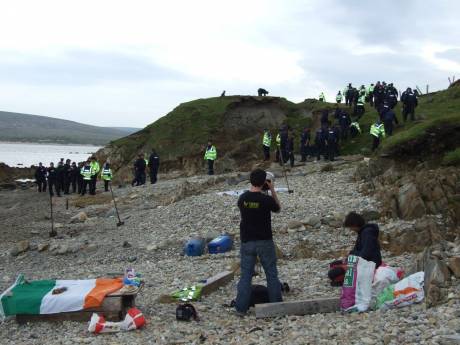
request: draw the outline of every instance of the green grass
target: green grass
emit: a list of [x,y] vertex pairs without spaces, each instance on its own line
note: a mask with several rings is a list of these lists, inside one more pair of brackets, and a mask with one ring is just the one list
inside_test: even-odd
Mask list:
[[[423,142],[430,133],[443,128],[460,127],[460,88],[452,88],[435,93],[419,97],[419,104],[416,110],[416,115],[417,121],[403,123],[401,101],[395,108],[395,113],[400,123],[394,130],[393,136],[385,138],[382,142],[380,149],[376,154],[384,152],[391,154],[396,152],[405,145]],[[360,121],[362,132],[360,136],[343,144],[341,149],[343,154],[369,153],[372,143],[372,138],[369,133],[370,127],[377,118],[377,112],[366,103],[366,112]]]
[[452,151],[447,152],[444,156],[442,162],[443,165],[452,166],[460,165],[460,147]]
[[[112,142],[110,145],[118,151],[119,157],[123,157],[122,165],[130,162],[138,152],[149,152],[151,148],[155,148],[162,158],[163,162],[201,154],[202,150],[208,139],[213,139],[218,145],[218,152],[233,150],[236,142],[242,142],[249,139],[256,143],[261,139],[261,134],[256,131],[249,132],[242,123],[241,130],[232,132],[232,138],[224,126],[226,113],[241,102],[246,105],[252,101],[244,96],[228,96],[194,100],[179,105],[169,113],[140,131],[131,135]],[[305,110],[314,111],[319,107],[324,106],[318,102],[306,105],[298,105],[281,98],[265,97],[267,98],[256,98],[258,102],[277,103],[286,116],[286,123],[298,133],[306,126],[311,125],[311,120],[305,117]],[[278,128],[270,128],[274,139]],[[255,145],[254,150],[260,151],[259,145]]]

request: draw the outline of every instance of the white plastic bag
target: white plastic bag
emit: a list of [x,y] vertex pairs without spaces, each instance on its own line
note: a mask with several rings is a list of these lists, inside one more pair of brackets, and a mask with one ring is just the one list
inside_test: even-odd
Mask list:
[[354,255],[349,255],[347,259],[347,268],[342,289],[341,302],[341,309],[344,311],[357,311],[362,312],[367,310],[371,301],[372,282],[374,277],[375,263]]
[[374,277],[372,285],[372,296],[378,296],[382,292],[384,288],[399,281],[398,273],[399,269],[394,268],[385,265],[381,265],[375,270]]
[[408,305],[421,302],[424,298],[424,271],[418,272],[411,275],[394,284],[387,287],[378,295],[376,307],[380,309],[384,309],[407,306]]

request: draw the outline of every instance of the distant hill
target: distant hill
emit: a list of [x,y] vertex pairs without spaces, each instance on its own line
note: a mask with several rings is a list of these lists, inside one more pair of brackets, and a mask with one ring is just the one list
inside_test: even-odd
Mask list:
[[140,129],[125,127],[103,127],[88,125],[72,121],[43,116],[25,114],[0,111],[0,141],[40,142],[74,144],[86,144],[103,145],[108,143],[113,140],[120,138],[138,131]]

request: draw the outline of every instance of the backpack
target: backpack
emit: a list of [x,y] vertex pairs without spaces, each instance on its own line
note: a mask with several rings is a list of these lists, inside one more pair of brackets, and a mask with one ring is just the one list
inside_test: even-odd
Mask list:
[[345,275],[347,267],[347,264],[345,263],[341,260],[337,260],[332,262],[329,264],[330,269],[328,272],[328,276],[331,281],[331,283],[330,281],[331,286],[338,287],[343,285]]
[[184,303],[186,304],[179,304],[176,309],[176,320],[181,321],[190,321],[191,319],[195,320],[199,320],[196,310],[193,305],[189,303]]

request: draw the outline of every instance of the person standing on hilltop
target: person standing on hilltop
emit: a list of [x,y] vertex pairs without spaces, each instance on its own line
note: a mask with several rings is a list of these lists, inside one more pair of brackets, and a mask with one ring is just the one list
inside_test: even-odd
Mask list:
[[349,83],[346,89],[345,94],[345,104],[350,107],[351,107],[352,103],[353,95],[353,87],[351,83]]
[[159,157],[157,153],[153,148],[150,156],[149,159],[149,164],[148,164],[150,171],[150,180],[151,184],[155,184],[157,181],[157,176],[159,169],[160,161]]
[[342,97],[343,99],[341,91],[339,90],[336,96],[336,103],[339,104],[342,102]]
[[403,93],[401,96],[401,100],[403,104],[403,118],[404,122],[406,122],[409,115],[410,115],[410,120],[413,121],[415,120],[415,108],[417,107],[418,103],[417,96],[413,93],[411,88],[408,87]]
[[96,194],[96,190],[97,176],[100,171],[100,166],[98,162],[97,161],[95,156],[92,156],[91,159],[91,164],[90,162],[92,175],[91,177],[90,188],[89,186],[90,191],[89,191],[91,195],[95,195]]
[[54,196],[53,187],[54,185],[54,188],[58,197],[61,197],[60,190],[60,188],[58,178],[58,170],[54,167],[54,163],[52,162],[51,162],[49,167],[47,170],[48,184],[49,192],[51,197]]
[[321,92],[319,96],[319,101],[322,102],[326,102],[326,101],[325,97],[324,92]]
[[270,160],[270,150],[272,139],[272,137],[270,132],[268,129],[264,129],[263,139],[262,141],[262,145],[264,156],[264,161],[266,161]]
[[[267,179],[267,173],[261,169],[257,169],[251,172],[250,177],[251,189],[242,194],[239,199],[237,204],[241,214],[240,231],[241,244],[240,251],[240,257],[241,277],[237,287],[237,294],[235,306],[237,312],[240,316],[244,316],[247,312],[250,304],[252,279],[257,258],[259,258],[264,270],[267,281],[267,286],[270,303],[282,301],[281,288],[281,284],[278,277],[277,262],[277,258],[273,239],[271,221],[271,212],[279,212],[281,208],[274,186],[274,182]],[[271,192],[271,196],[264,194],[262,190],[265,185]]]
[[205,153],[204,158],[207,162],[208,166],[208,175],[214,175],[214,161],[216,160],[217,156],[217,152],[215,146],[213,145],[212,144],[211,140],[208,140],[208,143],[205,149]]
[[35,177],[38,188],[38,192],[46,192],[47,183],[46,182],[46,176],[47,172],[45,167],[43,166],[41,162],[39,162],[39,164],[35,172]]

